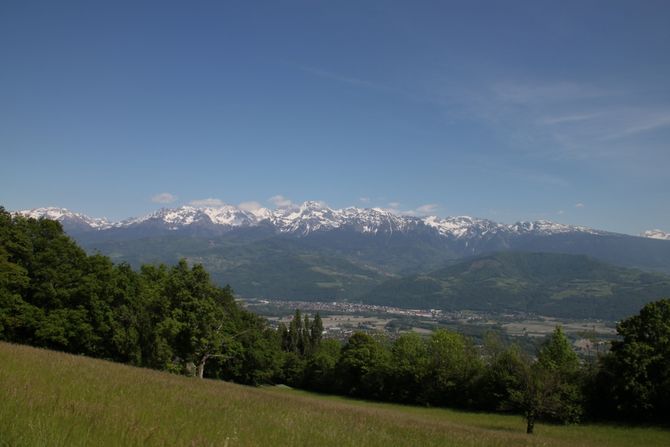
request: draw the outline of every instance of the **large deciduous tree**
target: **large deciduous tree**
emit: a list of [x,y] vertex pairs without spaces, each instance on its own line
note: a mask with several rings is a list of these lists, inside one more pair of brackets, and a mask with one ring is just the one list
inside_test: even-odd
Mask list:
[[523,413],[527,422],[527,433],[532,435],[536,420],[540,418],[563,423],[578,422],[582,414],[582,389],[579,359],[559,325],[544,343],[539,351],[537,361],[532,362],[528,359],[522,363],[520,371],[520,388],[511,391],[510,396],[512,400]]
[[629,420],[639,420],[661,422],[667,422],[667,418],[670,413],[670,299],[664,299],[645,305],[639,314],[618,323],[617,330],[622,339],[612,343],[611,354],[604,359],[599,382],[609,384],[609,396],[616,415]]
[[430,373],[428,382],[425,391],[429,400],[439,404],[466,407],[472,406],[474,398],[473,393],[474,384],[478,379],[483,366],[478,353],[471,341],[460,334],[446,330],[440,329],[432,333],[428,343],[428,366]]
[[368,397],[384,398],[385,394],[384,386],[390,358],[389,352],[381,342],[369,334],[358,332],[352,335],[342,349],[341,355],[337,368],[339,375],[340,389],[347,394]]

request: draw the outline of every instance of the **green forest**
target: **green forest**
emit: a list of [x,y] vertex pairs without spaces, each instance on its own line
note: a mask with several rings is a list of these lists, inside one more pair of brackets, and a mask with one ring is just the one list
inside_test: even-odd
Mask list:
[[263,319],[239,307],[230,287],[217,287],[201,265],[189,265],[184,259],[174,266],[144,265],[137,270],[98,254],[89,255],[64,233],[59,222],[14,216],[0,207],[0,340],[47,348],[192,376],[226,380],[249,385],[280,384],[316,391],[403,403],[524,414],[529,434],[536,420],[571,423],[589,420],[616,420],[634,423],[666,423],[670,407],[670,299],[659,300],[644,306],[638,314],[618,323],[619,337],[608,354],[589,362],[579,359],[559,326],[532,357],[513,344],[505,344],[491,335],[481,347],[459,333],[439,330],[426,337],[409,332],[394,340],[357,332],[344,343],[322,338],[322,326],[318,314],[311,319],[297,310],[291,324],[274,329]]

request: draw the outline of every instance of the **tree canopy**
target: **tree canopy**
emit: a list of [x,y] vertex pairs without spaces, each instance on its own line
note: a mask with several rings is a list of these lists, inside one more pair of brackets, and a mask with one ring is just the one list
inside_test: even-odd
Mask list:
[[667,416],[670,412],[670,299],[665,299],[645,305],[639,314],[618,323],[617,330],[622,339],[613,342],[610,355],[604,359],[600,380],[607,387],[609,392],[603,396],[618,417],[630,420],[655,421],[667,421]]

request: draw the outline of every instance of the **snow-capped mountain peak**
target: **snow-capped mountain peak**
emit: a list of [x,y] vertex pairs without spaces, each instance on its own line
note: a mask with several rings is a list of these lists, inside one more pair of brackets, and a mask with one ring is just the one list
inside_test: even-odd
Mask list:
[[643,237],[655,239],[666,240],[670,240],[670,233],[664,232],[658,229],[653,229],[655,230],[648,230],[642,233],[641,236]]
[[426,225],[435,229],[443,236],[459,239],[470,237],[475,233],[480,234],[486,234],[491,232],[502,231],[506,229],[505,225],[496,223],[492,221],[483,219],[479,219],[468,216],[460,216],[441,218],[434,216],[430,216],[423,219],[423,221]]
[[125,220],[114,225],[115,227],[120,228],[141,224],[145,222],[163,223],[167,225],[172,229],[177,229],[195,224],[208,225],[217,225],[227,227],[239,227],[252,225],[256,224],[267,211],[266,209],[262,209],[258,210],[254,213],[242,210],[236,207],[229,205],[224,205],[220,207],[197,207],[188,205],[172,209],[164,208],[143,217]]
[[572,232],[604,233],[584,227],[561,224],[543,220],[516,223],[509,225],[467,216],[459,216],[442,218],[435,216],[422,217],[399,215],[391,210],[380,208],[356,208],[332,209],[322,202],[308,201],[299,205],[272,210],[265,208],[247,210],[231,205],[212,207],[183,206],[176,208],[163,208],[145,216],[112,223],[104,219],[96,219],[61,208],[42,208],[18,212],[29,217],[55,219],[76,230],[99,230],[147,227],[171,230],[186,230],[194,227],[209,229],[218,233],[240,228],[265,225],[279,233],[305,236],[312,233],[342,229],[369,234],[389,234],[406,232],[422,227],[436,232],[438,236],[451,239],[489,238],[498,235],[518,235],[523,234],[548,235]]
[[305,235],[315,231],[334,229],[340,227],[342,223],[342,214],[341,210],[334,210],[329,208],[322,203],[314,201],[308,201],[295,208],[283,208],[275,210],[270,217],[271,222],[280,232],[289,233],[297,233]]
[[539,220],[535,221],[521,221],[509,226],[512,231],[516,233],[528,233],[553,234],[558,234],[570,232],[582,232],[594,234],[602,234],[606,232],[596,230],[582,226],[576,226],[557,223],[546,220]]
[[73,212],[65,208],[53,207],[44,207],[28,210],[18,211],[17,213],[25,217],[37,219],[43,218],[58,221],[62,223],[66,223],[72,226],[84,227],[88,227],[93,230],[101,230],[110,228],[113,225],[105,218],[92,218],[83,214]]

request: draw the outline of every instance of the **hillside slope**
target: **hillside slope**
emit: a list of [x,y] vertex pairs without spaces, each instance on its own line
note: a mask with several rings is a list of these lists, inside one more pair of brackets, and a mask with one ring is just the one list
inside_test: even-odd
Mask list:
[[424,275],[418,274],[388,281],[363,296],[364,302],[412,308],[434,308],[450,310],[466,309],[498,312],[513,311],[527,311],[549,316],[573,318],[593,318],[615,320],[634,314],[646,303],[670,295],[670,276],[613,266],[585,256],[545,253],[504,252],[474,258],[451,265]]
[[658,429],[605,426],[557,426],[539,425],[535,436],[523,435],[524,423],[521,417],[456,412],[447,410],[376,404],[314,395],[289,390],[252,388],[215,381],[194,379],[92,359],[0,342],[0,444],[15,446],[41,445],[58,446],[159,446],[181,445],[202,446],[293,446],[308,445],[331,446],[485,446],[662,446],[670,444],[670,432]]

